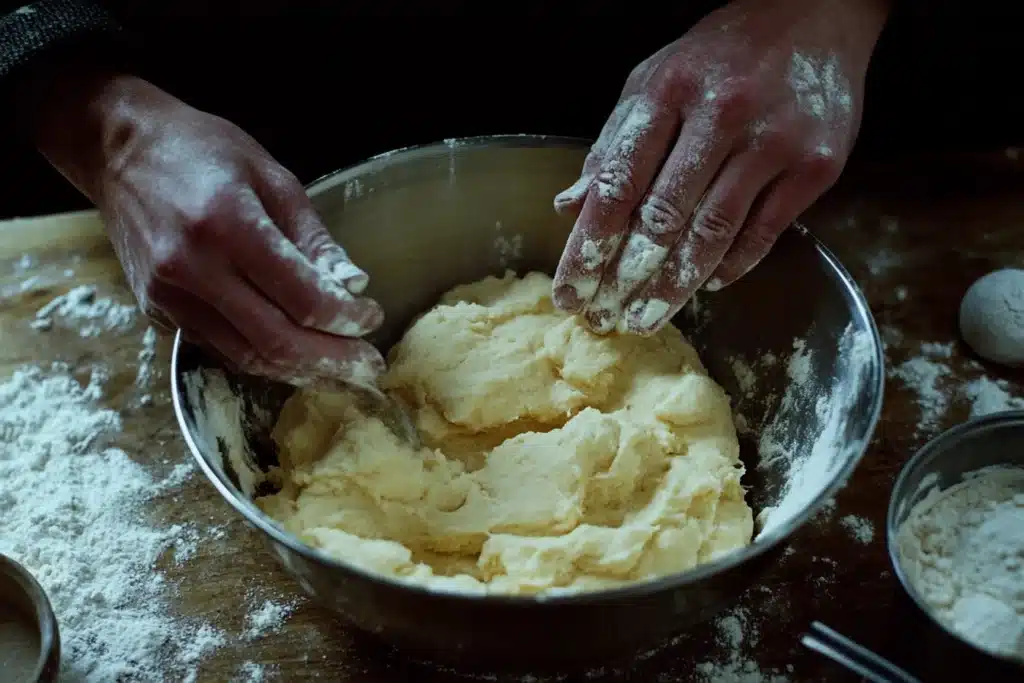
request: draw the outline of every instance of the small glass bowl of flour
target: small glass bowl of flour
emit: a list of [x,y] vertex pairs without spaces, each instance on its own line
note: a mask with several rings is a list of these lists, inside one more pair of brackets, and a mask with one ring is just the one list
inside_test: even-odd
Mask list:
[[947,633],[988,656],[1024,667],[1024,411],[1008,411],[973,420],[952,428],[927,444],[905,465],[893,487],[887,521],[889,553],[897,575],[912,600]]

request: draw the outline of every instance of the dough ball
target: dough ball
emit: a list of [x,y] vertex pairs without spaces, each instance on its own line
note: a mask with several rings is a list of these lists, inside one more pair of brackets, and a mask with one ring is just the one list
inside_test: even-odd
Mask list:
[[979,356],[992,362],[1012,367],[1024,365],[1024,269],[1001,269],[988,274],[978,280],[968,289],[961,303],[959,315],[960,332],[963,339]]

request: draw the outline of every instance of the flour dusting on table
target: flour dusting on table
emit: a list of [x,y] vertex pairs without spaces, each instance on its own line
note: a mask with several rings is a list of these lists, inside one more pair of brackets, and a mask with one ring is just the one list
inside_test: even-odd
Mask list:
[[781,672],[771,670],[763,671],[756,662],[745,655],[746,650],[756,645],[759,635],[759,630],[752,620],[748,608],[736,607],[718,618],[714,624],[718,632],[717,643],[725,654],[719,659],[704,661],[697,664],[697,680],[701,683],[789,683],[789,678]]
[[138,308],[134,305],[122,304],[112,298],[97,296],[97,287],[89,285],[80,285],[55,298],[38,310],[32,324],[34,328],[41,330],[50,329],[59,321],[76,328],[81,337],[94,337],[108,331],[127,330],[135,321]]
[[199,660],[223,643],[223,636],[206,624],[173,616],[170,608],[174,589],[156,569],[157,560],[174,545],[182,527],[157,528],[146,522],[147,504],[180,482],[180,470],[168,478],[155,477],[121,450],[106,444],[122,427],[119,414],[98,405],[103,393],[99,372],[83,388],[65,365],[56,365],[48,371],[33,367],[19,369],[0,385],[0,551],[27,566],[48,592],[60,625],[63,646],[65,679],[87,683],[107,683],[118,680],[163,681],[171,671],[189,681]]
[[1015,390],[1009,381],[999,378],[994,379],[984,374],[982,365],[958,355],[954,342],[923,342],[904,361],[894,364],[888,376],[899,381],[905,388],[913,393],[920,412],[914,435],[921,439],[933,436],[949,426],[954,407],[960,404],[967,404],[967,418],[975,418],[1002,411],[1024,409],[1024,398],[1014,394]]

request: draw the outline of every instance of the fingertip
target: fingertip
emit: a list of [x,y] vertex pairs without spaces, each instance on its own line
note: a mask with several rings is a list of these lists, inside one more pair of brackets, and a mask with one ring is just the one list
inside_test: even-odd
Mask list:
[[636,299],[628,305],[623,316],[623,326],[626,332],[640,336],[652,336],[661,330],[673,316],[680,306],[662,299],[650,298],[652,299]]
[[554,209],[560,213],[570,208],[581,204],[587,194],[595,176],[593,175],[584,175],[578,179],[568,188],[557,194],[554,198]]
[[380,327],[385,318],[384,310],[375,300],[367,298],[360,298],[346,306],[324,325],[314,326],[324,332],[337,336],[349,338],[359,338],[371,333]]
[[568,313],[575,313],[582,309],[585,302],[581,297],[576,288],[570,284],[562,284],[554,287],[552,294],[552,300],[556,307],[561,310]]
[[702,288],[708,292],[716,292],[726,287],[728,283],[725,280],[718,276],[713,276],[705,282]]

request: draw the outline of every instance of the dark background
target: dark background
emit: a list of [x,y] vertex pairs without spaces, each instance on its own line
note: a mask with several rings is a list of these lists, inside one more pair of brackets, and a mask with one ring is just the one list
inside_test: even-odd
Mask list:
[[[560,12],[459,12],[455,2],[449,15],[391,17],[367,4],[359,18],[306,2],[291,10],[260,10],[260,3],[220,3],[217,10],[186,2],[159,16],[145,3],[147,16],[124,17],[134,34],[144,37],[146,75],[191,104],[227,117],[249,131],[304,182],[382,151],[446,138],[491,133],[546,133],[595,137],[633,66],[682,33],[714,3],[689,3],[685,11],[667,14],[662,3],[620,3],[603,17],[596,4],[559,4]],[[871,65],[862,131],[853,160],[898,156],[922,150],[994,148],[1023,144],[1024,99],[1018,92],[1024,53],[1017,12],[997,4],[958,2],[898,2]],[[0,189],[0,218],[86,208],[88,204],[37,156],[18,148],[16,130],[0,146],[6,169]]]

